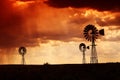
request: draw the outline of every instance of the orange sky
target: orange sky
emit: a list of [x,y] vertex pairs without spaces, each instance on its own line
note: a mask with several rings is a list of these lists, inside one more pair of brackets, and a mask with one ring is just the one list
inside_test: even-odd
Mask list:
[[[118,46],[120,45],[120,16],[119,7],[117,3],[112,7],[108,7],[112,5],[106,3],[107,7],[103,9],[104,4],[103,6],[96,5],[92,6],[90,5],[93,5],[86,2],[88,1],[84,2],[81,1],[81,3],[85,3],[78,6],[79,5],[75,5],[74,6],[75,2],[71,0],[72,3],[67,3],[67,2],[63,0],[62,5],[60,1],[58,4],[55,0],[5,0],[0,3],[1,7],[0,8],[1,11],[0,16],[0,48],[0,64],[20,64],[21,62],[21,57],[18,52],[18,48],[21,46],[25,46],[27,49],[27,54],[25,55],[26,59],[26,64],[43,64],[47,62],[51,64],[69,64],[82,63],[82,54],[79,50],[79,44],[83,42],[87,45],[91,45],[91,42],[89,42],[84,38],[83,33],[84,27],[89,24],[92,24],[96,26],[99,30],[104,28],[105,30],[105,36],[99,37],[96,42],[97,46],[97,50],[99,62],[119,62],[120,50]],[[90,61],[90,50],[86,50],[86,58],[88,64]],[[98,0],[99,4],[103,2],[101,1],[100,3]],[[95,3],[97,2],[93,0]]]

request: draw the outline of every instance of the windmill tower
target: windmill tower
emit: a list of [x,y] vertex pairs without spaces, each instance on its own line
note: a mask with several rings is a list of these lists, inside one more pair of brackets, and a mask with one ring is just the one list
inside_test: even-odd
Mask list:
[[83,52],[83,56],[82,63],[85,64],[86,63],[85,54],[86,48],[89,49],[89,45],[87,48],[86,45],[83,43],[82,42],[79,46],[80,51]]
[[93,25],[87,25],[84,30],[84,36],[86,39],[87,40],[93,43],[92,44],[91,47],[92,45],[91,52],[90,63],[98,63],[98,58],[96,49],[96,45],[95,42],[99,35],[104,35],[104,29],[102,29],[98,31],[96,27]]
[[23,66],[25,63],[25,59],[24,55],[25,55],[27,50],[26,49],[25,47],[20,47],[18,51],[19,51],[19,53],[22,57],[22,62]]

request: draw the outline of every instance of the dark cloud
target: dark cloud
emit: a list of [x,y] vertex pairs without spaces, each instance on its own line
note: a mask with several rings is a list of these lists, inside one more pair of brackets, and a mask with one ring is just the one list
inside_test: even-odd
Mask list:
[[44,3],[46,3],[50,6],[58,8],[72,7],[79,8],[91,8],[96,9],[102,11],[108,10],[107,11],[109,10],[114,11],[119,11],[120,9],[120,1],[118,0],[112,0],[108,1],[102,0],[49,0]]

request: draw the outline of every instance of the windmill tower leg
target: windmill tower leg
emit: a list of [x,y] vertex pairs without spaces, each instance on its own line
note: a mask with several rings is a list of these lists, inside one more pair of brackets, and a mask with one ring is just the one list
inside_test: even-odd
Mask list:
[[22,63],[24,66],[25,63],[25,59],[23,54],[22,56]]
[[[91,54],[90,63],[98,63],[98,59],[97,54],[95,42],[96,41],[92,40],[92,45]],[[94,37],[94,35],[92,36]],[[93,39],[94,39],[95,38],[93,38]]]
[[85,54],[85,50],[83,53],[83,61],[82,61],[84,65],[86,63]]
[[91,54],[90,64],[91,63],[98,63],[98,61],[96,49],[95,45],[92,45]]

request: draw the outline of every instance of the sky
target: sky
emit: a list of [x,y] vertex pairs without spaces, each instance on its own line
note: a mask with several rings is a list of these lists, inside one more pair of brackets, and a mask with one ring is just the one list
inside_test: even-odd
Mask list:
[[[0,3],[0,64],[21,64],[21,60],[22,58],[18,51],[19,47],[23,46],[27,48],[27,52],[25,55],[25,60],[26,64],[43,64],[47,63],[52,64],[81,64],[82,62],[82,53],[79,49],[79,44],[84,42],[87,46],[91,46],[91,42],[87,41],[84,37],[83,32],[84,28],[89,24],[91,24],[95,26],[98,30],[103,29],[105,30],[105,36],[103,36],[99,35],[98,39],[96,41],[96,46],[98,58],[98,62],[101,63],[116,62],[120,62],[120,46],[119,48],[120,42],[120,4],[119,0],[110,0],[109,2],[104,0],[2,0]],[[88,50],[86,50],[86,59],[87,63],[90,63],[91,48]]]

